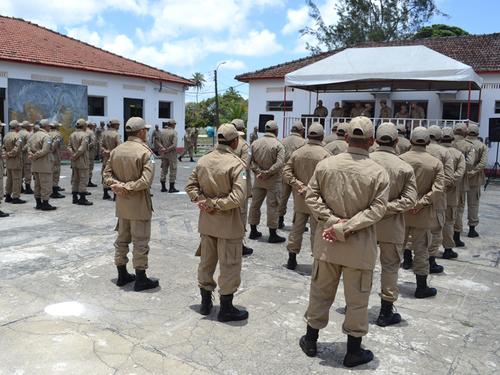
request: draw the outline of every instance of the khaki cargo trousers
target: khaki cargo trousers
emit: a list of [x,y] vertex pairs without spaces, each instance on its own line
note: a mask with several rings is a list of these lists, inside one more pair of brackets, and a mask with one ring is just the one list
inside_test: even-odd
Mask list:
[[248,223],[251,225],[257,225],[260,223],[261,213],[260,209],[265,198],[266,199],[267,211],[267,226],[271,229],[278,229],[279,217],[278,208],[280,196],[281,182],[279,179],[268,188],[255,186],[258,184],[256,180],[252,189],[252,201],[250,207],[248,218]]
[[312,328],[321,329],[327,326],[329,319],[329,311],[334,301],[341,276],[343,276],[344,290],[346,305],[345,317],[342,329],[345,334],[357,337],[361,337],[367,334],[368,330],[368,305],[369,297],[372,285],[373,271],[356,269],[315,259],[313,265],[313,270],[311,280],[309,303],[305,316],[306,321]]
[[380,252],[381,274],[381,291],[380,296],[384,301],[393,302],[397,301],[399,294],[399,289],[397,284],[400,265],[402,260],[403,248],[403,244],[390,243],[386,242],[379,242]]
[[24,159],[22,172],[23,182],[26,184],[31,184],[32,178],[32,173],[31,168],[32,164],[31,161],[27,161],[27,157],[28,157],[26,154],[26,159]]
[[[172,152],[167,155],[162,156],[160,182],[166,182],[167,173],[169,175],[169,183],[175,183],[177,174],[177,156],[176,152]],[[170,168],[170,173],[168,172]]]
[[454,232],[454,225],[456,220],[457,212],[457,207],[448,206],[446,210],[445,223],[442,232],[442,238],[443,238],[442,242],[444,249],[450,249],[455,247],[455,243],[453,238]]
[[61,162],[59,161],[55,161],[53,165],[52,182],[52,184],[54,187],[59,186],[60,177],[61,169]]
[[292,192],[292,186],[284,182],[282,182],[280,196],[278,211],[279,212],[279,216],[285,216],[287,211],[287,206],[289,198]]
[[84,193],[87,191],[87,187],[89,179],[89,169],[87,168],[83,169],[73,168],[72,171],[72,176],[71,180],[72,186],[72,192],[77,193]]
[[34,197],[42,199],[42,201],[48,201],[52,192],[52,173],[47,173],[33,172],[35,182],[34,189]]
[[11,194],[12,198],[19,198],[21,193],[22,173],[22,169],[8,169],[7,167],[7,172],[5,188],[5,194]]
[[114,244],[115,248],[115,266],[121,266],[126,265],[128,262],[129,243],[133,244],[132,260],[133,268],[137,270],[146,270],[148,267],[149,244],[151,232],[151,220],[131,220],[119,218],[117,226],[115,230],[119,233]]
[[429,248],[429,256],[433,256],[435,257],[439,256],[439,249],[443,242],[443,229],[445,224],[446,210],[436,210],[437,220],[439,226],[431,230],[431,240]]
[[454,231],[462,232],[463,228],[463,217],[465,206],[467,200],[468,218],[468,226],[477,226],[479,223],[479,207],[481,192],[481,186],[470,186],[468,191],[461,191],[459,195],[456,217],[454,227]]
[[[406,227],[405,238],[405,246],[410,236],[412,242],[411,249],[413,252],[413,270],[416,275],[429,275],[429,248],[431,241],[431,234],[430,229],[422,228],[410,227]],[[403,247],[407,248],[406,246]]]
[[311,231],[310,236],[311,248],[311,252],[313,248],[315,233],[317,224],[316,220],[308,214],[299,212],[295,212],[292,227],[288,239],[287,250],[292,253],[299,254],[302,246],[303,236],[308,219],[310,219],[310,223]]

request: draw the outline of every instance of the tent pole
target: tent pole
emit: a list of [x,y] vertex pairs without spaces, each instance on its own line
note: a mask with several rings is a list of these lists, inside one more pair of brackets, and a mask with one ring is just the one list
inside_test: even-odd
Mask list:
[[481,104],[482,90],[482,86],[479,91],[478,108],[478,116],[477,121],[479,125],[481,114]]
[[283,120],[282,124],[283,138],[285,137],[285,130],[286,112],[286,90],[287,88],[285,84],[284,88],[284,92],[283,109]]
[[471,101],[471,83],[469,80],[468,87],[468,100],[467,115],[467,119],[470,120]]

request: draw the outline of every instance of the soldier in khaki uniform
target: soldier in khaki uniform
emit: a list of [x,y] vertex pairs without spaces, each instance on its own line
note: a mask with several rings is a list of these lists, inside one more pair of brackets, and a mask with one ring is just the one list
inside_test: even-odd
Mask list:
[[398,131],[393,123],[382,123],[377,130],[377,142],[379,146],[376,151],[370,154],[370,158],[382,166],[388,174],[390,183],[389,192],[389,199],[384,219],[377,223],[377,239],[379,243],[380,251],[381,277],[381,307],[379,316],[376,324],[383,327],[401,322],[401,315],[393,312],[393,304],[398,300],[399,290],[397,285],[399,268],[402,259],[403,245],[405,238],[405,221],[404,214],[416,204],[417,197],[416,182],[413,168],[398,157],[396,151],[398,140]]
[[158,156],[158,150],[157,146],[161,133],[161,132],[158,125],[155,125],[155,128],[152,134],[151,139],[151,146],[156,156],[157,154]]
[[[104,175],[104,170],[107,163],[109,159],[111,151],[121,144],[121,140],[118,131],[120,124],[119,120],[113,119],[109,122],[108,129],[102,133],[100,148],[102,152],[102,175]],[[103,179],[103,200],[112,200],[111,196],[109,194],[110,188],[105,185]]]
[[426,115],[425,114],[425,110],[415,102],[414,102],[410,104],[411,114],[411,118],[416,119],[425,119]]
[[314,123],[309,126],[307,143],[292,153],[283,170],[283,179],[293,188],[294,206],[294,218],[292,228],[288,240],[287,250],[289,255],[287,263],[287,268],[291,270],[295,270],[297,265],[296,255],[300,253],[303,237],[307,221],[311,218],[311,251],[313,248],[316,223],[314,218],[310,217],[311,213],[304,200],[308,184],[318,162],[330,156],[329,152],[325,150],[322,144],[324,133],[323,127],[318,123]]
[[65,190],[59,187],[61,167],[61,163],[60,150],[64,144],[64,140],[59,130],[62,124],[55,122],[50,124],[51,129],[49,135],[51,138],[51,150],[53,162],[52,177],[52,193],[49,197],[56,199],[63,198],[66,197],[58,192]]
[[485,182],[485,176],[484,169],[487,163],[488,151],[486,145],[478,139],[479,133],[479,127],[475,124],[469,124],[467,134],[467,138],[472,144],[474,148],[476,157],[474,163],[471,168],[467,173],[469,189],[467,193],[468,221],[469,228],[468,237],[473,238],[480,237],[475,228],[479,223],[479,208],[481,192],[481,188]]
[[187,154],[189,154],[190,158],[190,162],[196,162],[193,158],[194,145],[193,138],[193,134],[195,133],[195,129],[192,127],[186,126],[185,130],[184,141],[184,150],[182,154],[178,157],[179,162],[182,162],[182,158]]
[[415,293],[415,298],[424,298],[435,296],[437,292],[435,288],[428,287],[427,282],[427,277],[429,273],[429,251],[431,236],[430,231],[440,227],[434,202],[439,202],[444,193],[445,187],[445,180],[443,163],[439,160],[428,153],[426,148],[430,141],[429,131],[423,127],[416,127],[412,132],[410,140],[412,144],[412,149],[399,157],[412,166],[415,174],[417,186],[417,204],[405,215],[406,235],[406,240],[411,236],[414,254],[413,265],[413,270],[416,276],[417,287]]
[[97,137],[94,131],[96,127],[96,125],[88,121],[86,131],[89,137],[88,150],[89,157],[88,158],[89,163],[88,182],[87,187],[97,187],[97,184],[92,183],[92,179],[95,161],[98,149]]
[[336,131],[336,139],[325,146],[325,149],[333,155],[337,155],[343,152],[347,151],[348,145],[345,139],[347,133],[347,129],[349,124],[344,122],[339,124]]
[[403,154],[411,149],[411,144],[409,140],[405,137],[406,133],[406,128],[404,124],[399,124],[397,125],[398,137],[398,141],[396,151],[398,155],[399,155]]
[[9,123],[9,130],[4,139],[3,146],[5,161],[5,166],[7,171],[7,175],[5,189],[5,203],[23,204],[27,201],[20,199],[22,180],[22,176],[23,162],[22,158],[23,140],[19,135],[20,125],[15,119]]
[[389,177],[382,167],[370,159],[368,149],[374,143],[372,122],[367,117],[357,117],[351,121],[348,131],[348,152],[319,161],[306,191],[306,203],[317,222],[313,253],[314,259],[308,307],[305,316],[307,323],[307,334],[300,339],[300,345],[305,354],[314,357],[317,353],[317,342],[319,330],[327,326],[329,318],[329,310],[334,301],[340,278],[343,277],[344,290],[347,307],[344,323],[342,327],[343,332],[348,335],[347,350],[343,364],[347,367],[352,367],[366,363],[373,359],[373,352],[361,348],[362,337],[368,333],[368,303],[377,253],[376,224],[385,214],[389,191]]
[[388,119],[392,117],[392,110],[387,104],[386,100],[381,100],[380,103],[380,110],[379,117],[383,119]]
[[198,228],[201,238],[201,257],[198,269],[198,279],[202,300],[200,314],[209,316],[212,306],[212,292],[218,286],[213,277],[218,261],[220,272],[218,281],[220,293],[220,309],[217,319],[222,322],[246,320],[249,312],[233,307],[233,296],[241,283],[241,275],[242,255],[241,251],[242,241],[245,232],[241,214],[241,208],[246,198],[246,180],[245,164],[234,153],[238,146],[239,140],[239,135],[233,124],[222,124],[217,131],[218,144],[214,150],[201,158],[198,162],[189,179],[186,187],[186,191],[192,202],[197,204],[200,211]]
[[313,115],[316,117],[327,117],[328,115],[328,110],[327,108],[323,106],[323,104],[322,100],[318,100],[317,105],[317,106],[314,111]]
[[338,127],[341,123],[339,122],[335,122],[332,126],[331,130],[331,134],[327,136],[324,138],[323,143],[326,145],[332,142],[338,138],[336,134]]
[[461,241],[460,236],[463,229],[463,215],[465,206],[466,196],[469,189],[468,173],[476,162],[476,154],[475,149],[471,141],[465,138],[467,135],[467,125],[464,123],[456,123],[453,128],[454,134],[454,139],[452,146],[458,150],[464,155],[466,166],[466,170],[462,182],[459,187],[459,194],[456,217],[454,228],[454,240],[456,247],[462,247],[466,245]]
[[453,251],[455,244],[453,237],[453,227],[456,219],[456,215],[459,193],[466,167],[464,155],[458,150],[451,146],[454,139],[453,128],[447,127],[442,129],[441,145],[447,149],[451,156],[454,169],[454,178],[455,183],[446,189],[447,206],[446,210],[445,223],[442,234],[443,238],[442,243],[444,248],[443,259],[449,259],[455,258],[459,255]]
[[363,112],[364,111],[364,107],[362,107],[360,102],[355,102],[354,106],[351,110],[350,113],[350,117],[353,118],[360,116]]
[[342,118],[345,117],[344,109],[341,107],[339,102],[335,102],[334,105],[334,107],[331,112],[331,117],[336,121],[338,121],[338,118]]
[[[292,126],[290,135],[283,139],[282,141],[285,151],[285,157],[284,164],[288,161],[294,151],[303,146],[306,142],[304,138],[304,127],[301,121],[296,121]],[[283,230],[284,226],[284,217],[286,213],[288,201],[292,191],[292,187],[283,178],[281,188],[280,199],[278,209],[279,217],[279,221],[278,228]]]
[[250,135],[250,140],[249,138],[250,144],[250,145],[259,138],[258,134],[258,130],[256,126],[255,128],[254,126],[253,131]]
[[[4,154],[2,138],[2,130],[4,129],[5,125],[5,124],[0,122],[0,205],[4,194],[3,178],[4,176],[4,158],[5,160]],[[9,214],[4,212],[0,210],[0,218],[2,218],[10,216]]]
[[76,129],[71,135],[69,141],[68,149],[71,153],[71,160],[72,176],[71,180],[72,186],[72,192],[73,198],[72,203],[75,204],[88,206],[93,204],[86,199],[87,191],[87,186],[89,178],[89,150],[88,146],[89,142],[89,136],[86,131],[87,123],[84,119],[79,119],[76,123]]
[[260,221],[260,209],[265,198],[266,199],[267,209],[267,225],[269,229],[268,243],[278,243],[283,242],[287,239],[276,234],[279,222],[278,205],[282,178],[281,172],[284,165],[285,153],[285,149],[281,142],[277,139],[278,129],[276,121],[271,120],[266,123],[265,128],[266,132],[264,137],[254,142],[251,146],[251,168],[255,176],[252,192],[252,202],[250,208],[248,221],[251,227],[249,239],[256,239],[261,237],[262,233],[257,230],[257,226]]
[[[237,149],[233,152],[244,162],[245,168],[245,174],[247,186],[245,199],[241,209],[242,221],[246,232],[247,221],[248,215],[248,200],[250,196],[252,187],[251,179],[250,166],[250,147],[246,141],[245,136],[245,122],[241,119],[233,119],[231,122],[238,132],[239,136],[239,140]],[[245,256],[253,254],[253,249],[246,246],[243,239],[242,250],[242,255]]]
[[[115,243],[115,263],[118,273],[117,286],[123,286],[135,280],[134,291],[140,291],[159,287],[159,281],[150,279],[145,275],[148,264],[149,244],[151,232],[152,204],[150,192],[154,177],[154,154],[147,144],[147,132],[150,127],[142,118],[132,117],[126,122],[125,129],[128,135],[127,141],[112,150],[103,174],[104,183],[117,195],[116,204],[116,215],[118,219],[117,230],[118,234]],[[133,243],[133,267],[135,271],[135,276],[128,273],[127,268],[129,247],[129,243]]]
[[22,176],[24,184],[24,187],[21,188],[21,192],[25,194],[32,194],[34,193],[31,187],[32,175],[31,165],[32,163],[28,156],[29,150],[29,143],[30,139],[33,134],[33,124],[28,121],[23,121],[21,125],[22,129],[18,132],[23,141],[23,153],[22,151],[23,167]]
[[[175,184],[177,172],[177,133],[175,130],[176,124],[176,120],[170,120],[167,124],[167,128],[161,133],[160,138],[155,141],[162,161],[160,182],[162,187],[161,192],[178,193],[179,191],[175,188]],[[169,181],[169,190],[166,189],[166,178],[170,168]]]
[[36,202],[36,209],[40,209],[43,211],[55,210],[57,208],[49,204],[49,200],[52,189],[52,177],[54,162],[52,152],[52,138],[48,133],[50,130],[50,122],[46,119],[42,119],[40,122],[40,129],[31,138],[29,144],[28,157],[32,162],[31,170],[34,176],[35,185],[34,194]]

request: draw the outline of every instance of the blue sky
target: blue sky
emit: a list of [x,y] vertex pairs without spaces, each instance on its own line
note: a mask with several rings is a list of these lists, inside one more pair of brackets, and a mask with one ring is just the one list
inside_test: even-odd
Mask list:
[[[308,55],[304,47],[305,41],[299,34],[299,29],[311,23],[304,0],[90,0],[0,0],[0,11],[5,15],[23,18],[113,52],[189,78],[195,72],[202,72],[208,81],[202,96],[213,96],[213,71],[219,62],[226,61],[219,71],[219,87],[222,91],[233,85],[245,96],[248,91],[247,85],[234,81],[233,77],[237,74],[258,69]],[[500,13],[500,0],[437,0],[438,6],[449,18],[437,17],[432,23],[445,23],[458,26],[474,34],[500,32],[498,17]],[[328,23],[337,19],[334,7],[336,0],[317,0],[318,5]],[[186,94],[186,101],[193,101],[195,97],[193,90]]]

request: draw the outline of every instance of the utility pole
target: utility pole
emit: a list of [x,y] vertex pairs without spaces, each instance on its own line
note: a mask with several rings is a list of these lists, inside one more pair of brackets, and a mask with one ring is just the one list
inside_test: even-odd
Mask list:
[[215,139],[219,125],[219,104],[218,97],[217,78],[217,74],[218,68],[222,65],[226,63],[225,61],[219,63],[214,71],[215,94],[215,125],[213,141],[213,146],[215,146]]

